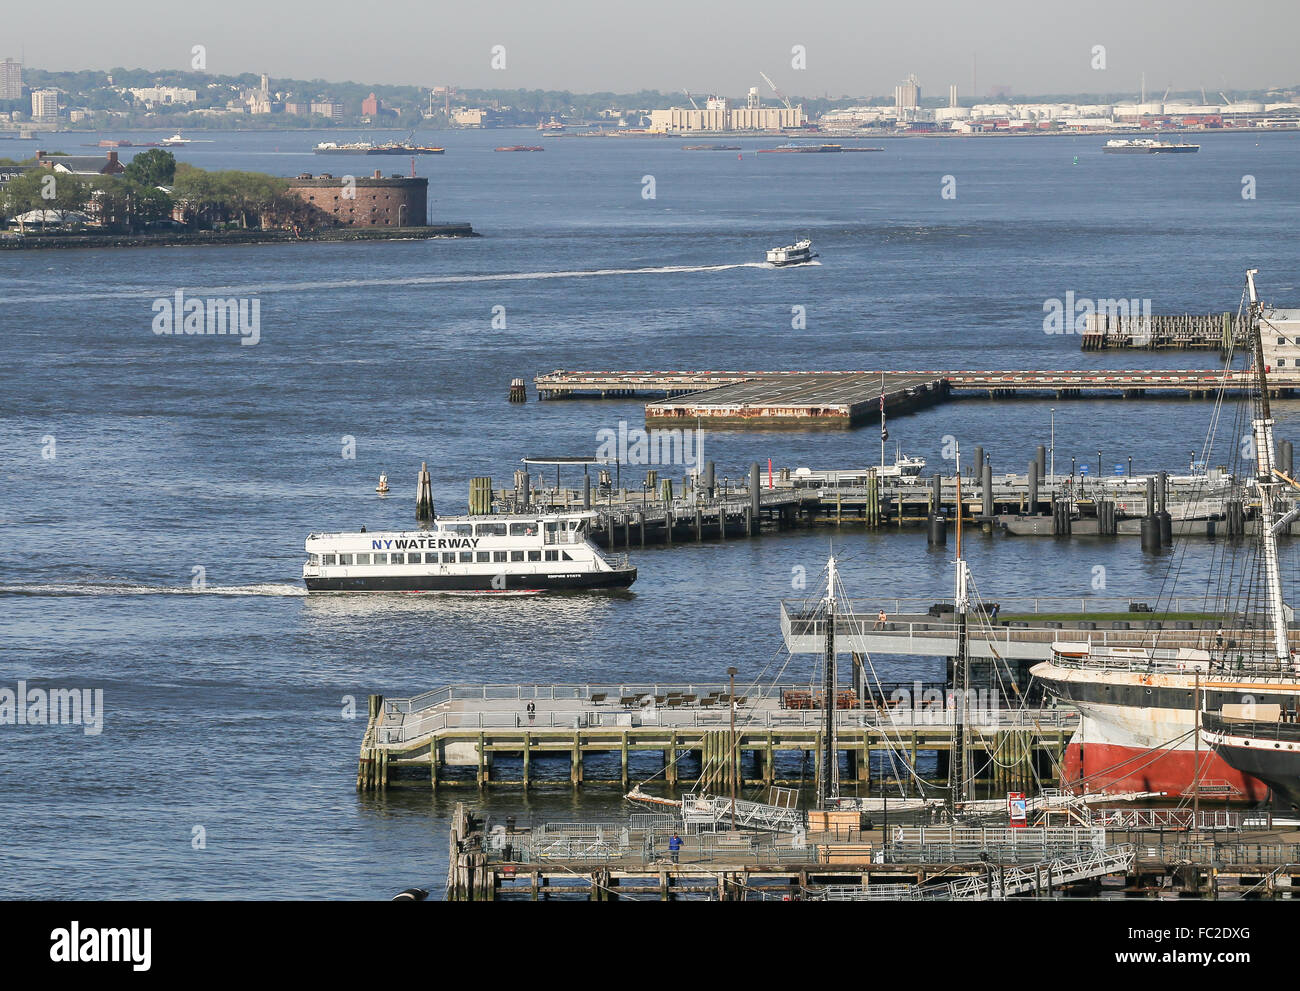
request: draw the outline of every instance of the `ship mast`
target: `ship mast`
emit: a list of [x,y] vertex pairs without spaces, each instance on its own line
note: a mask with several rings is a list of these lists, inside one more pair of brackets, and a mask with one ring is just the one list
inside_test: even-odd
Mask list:
[[836,644],[835,637],[837,568],[833,554],[828,560],[828,580],[824,611],[826,627],[823,662],[823,688],[825,723],[819,796],[819,807],[828,809],[839,801],[838,755],[836,733]]
[[961,553],[962,509],[960,454],[958,445],[956,457],[957,502],[955,580],[955,615],[957,630],[957,651],[954,664],[953,682],[955,697],[954,727],[950,753],[950,803],[956,808],[970,799],[970,776],[967,735],[969,683],[968,626],[967,620],[968,602],[968,571]]
[[1268,610],[1274,637],[1274,649],[1279,665],[1289,665],[1290,655],[1285,605],[1283,598],[1275,525],[1276,519],[1275,502],[1278,483],[1274,474],[1275,462],[1273,439],[1273,425],[1262,339],[1261,316],[1262,307],[1258,300],[1254,279],[1257,269],[1247,270],[1253,354],[1258,391],[1252,429],[1256,462],[1257,482],[1261,496],[1261,525]]

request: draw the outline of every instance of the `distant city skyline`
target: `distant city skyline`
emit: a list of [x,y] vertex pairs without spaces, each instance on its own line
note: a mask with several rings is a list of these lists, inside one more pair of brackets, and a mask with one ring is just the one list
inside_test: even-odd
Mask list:
[[954,83],[965,101],[1002,89],[1016,93],[1138,93],[1144,72],[1149,96],[1157,100],[1165,90],[1258,90],[1300,83],[1289,42],[1300,25],[1300,7],[1280,0],[1228,8],[1205,0],[1141,4],[1104,0],[1076,8],[1049,10],[1035,0],[1009,0],[979,7],[941,0],[920,8],[896,5],[868,12],[852,0],[815,0],[799,6],[768,0],[708,7],[676,0],[635,7],[588,0],[528,6],[509,0],[484,0],[448,11],[405,0],[365,9],[326,0],[286,0],[271,7],[252,0],[226,0],[216,21],[202,8],[170,7],[162,18],[153,6],[132,2],[110,7],[84,0],[67,0],[58,7],[62,30],[50,30],[48,9],[26,4],[7,12],[1,56],[23,57],[26,65],[56,71],[121,68],[191,70],[194,45],[202,46],[206,71],[217,74],[263,73],[290,78],[466,88],[633,92],[644,89],[739,95],[758,85],[766,102],[774,96],[759,74],[764,71],[786,93],[809,97],[881,96],[915,73],[925,97],[945,95]]

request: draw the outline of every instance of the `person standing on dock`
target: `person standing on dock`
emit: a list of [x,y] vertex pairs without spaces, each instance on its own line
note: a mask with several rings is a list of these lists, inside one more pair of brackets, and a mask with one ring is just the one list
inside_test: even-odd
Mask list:
[[679,857],[682,844],[682,841],[677,832],[674,832],[669,841],[668,845],[671,859],[674,864],[679,863]]
[[882,608],[878,613],[875,625],[872,629],[879,630],[884,629],[887,621],[887,614]]
[[536,709],[534,701],[529,701],[526,706],[526,710],[530,727],[534,724]]

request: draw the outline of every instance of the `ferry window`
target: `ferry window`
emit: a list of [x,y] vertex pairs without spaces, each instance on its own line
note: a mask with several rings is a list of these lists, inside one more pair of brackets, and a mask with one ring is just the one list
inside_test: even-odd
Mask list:
[[453,552],[443,552],[442,557],[442,564],[451,564],[456,562],[456,554]]
[[313,553],[310,556],[310,564],[314,566],[319,565],[320,561],[320,555]]
[[519,562],[524,560],[524,551],[510,551],[511,561]]
[[482,551],[484,552],[477,552],[476,559],[478,563],[489,563],[491,559],[490,552]]
[[460,563],[473,563],[473,552],[463,551],[460,554]]
[[337,555],[333,554],[323,554],[322,564],[325,566],[334,566],[337,562]]
[[494,551],[492,553],[494,562],[507,562],[507,551]]
[[376,553],[372,555],[372,563],[376,565],[384,565],[388,563],[388,555],[383,553]]
[[479,536],[503,536],[507,535],[507,525],[503,523],[476,524],[475,532]]
[[581,520],[570,520],[568,522],[570,531],[575,531],[579,528]]
[[[389,563],[395,565],[405,564],[405,555],[402,553],[392,553],[389,559]],[[418,555],[411,555],[414,557],[418,557]]]
[[562,560],[571,561],[575,559],[566,551],[561,551]]
[[448,524],[443,527],[444,531],[450,534],[472,536],[473,534],[473,525],[469,524]]
[[541,552],[537,550],[532,550],[528,552],[528,561],[541,561]]
[[353,565],[353,554],[344,554],[340,553],[338,557],[338,563],[341,565]]
[[367,553],[360,553],[356,555],[356,565],[369,565],[370,561],[371,555]]
[[558,552],[554,550],[547,550],[545,553],[545,561],[554,561],[558,560]]
[[534,529],[532,523],[511,523],[509,526],[509,535],[514,536],[518,536],[533,535]]

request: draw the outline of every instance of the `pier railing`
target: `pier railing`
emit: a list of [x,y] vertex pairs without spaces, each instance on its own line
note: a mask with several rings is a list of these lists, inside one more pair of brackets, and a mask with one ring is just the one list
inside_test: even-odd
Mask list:
[[[731,717],[728,700],[701,705],[709,692],[726,692],[727,685],[689,684],[680,685],[507,685],[451,686],[406,699],[385,699],[383,719],[376,728],[376,743],[382,746],[404,744],[444,731],[503,729],[549,730],[692,729],[728,729]],[[860,699],[858,708],[839,708],[836,721],[840,729],[894,731],[942,728],[953,724],[956,710],[942,704],[889,705],[888,697]],[[818,708],[787,708],[783,705],[784,691],[809,691],[807,686],[768,688],[763,695],[737,696],[736,730],[742,734],[771,729],[821,729],[825,714]],[[992,732],[1000,730],[1073,729],[1078,714],[1070,708],[1017,708],[1014,703],[991,699],[966,713],[973,727]],[[897,685],[910,695],[918,682]],[[531,701],[535,711],[526,712]]]

